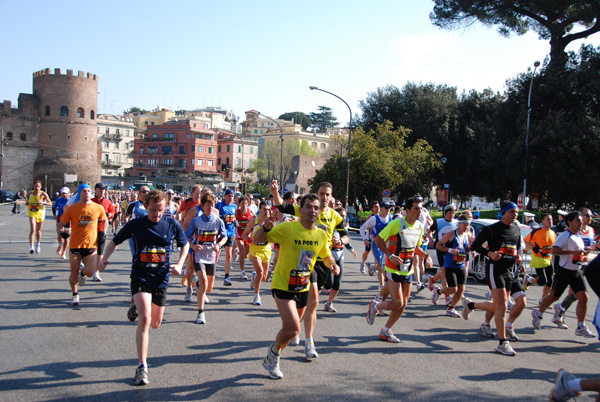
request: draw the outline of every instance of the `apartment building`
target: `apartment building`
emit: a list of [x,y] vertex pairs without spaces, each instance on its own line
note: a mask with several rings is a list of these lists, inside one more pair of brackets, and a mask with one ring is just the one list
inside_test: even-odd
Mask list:
[[98,138],[102,145],[102,176],[124,176],[126,169],[130,169],[133,165],[134,136],[135,128],[134,124],[132,120],[124,117],[106,114],[97,114],[97,120]]

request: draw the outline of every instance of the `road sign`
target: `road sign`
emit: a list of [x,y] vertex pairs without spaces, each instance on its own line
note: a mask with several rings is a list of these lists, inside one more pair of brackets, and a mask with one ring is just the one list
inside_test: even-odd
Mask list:
[[517,201],[518,208],[522,210],[523,208],[523,202],[524,198],[522,194],[521,193],[518,197],[518,203]]
[[389,189],[385,189],[384,191],[383,189],[382,196],[385,197],[390,197],[390,191]]

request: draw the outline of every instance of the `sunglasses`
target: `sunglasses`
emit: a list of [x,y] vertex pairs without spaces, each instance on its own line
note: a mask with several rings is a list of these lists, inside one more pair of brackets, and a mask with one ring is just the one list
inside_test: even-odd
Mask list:
[[589,214],[582,214],[583,217],[589,218],[592,216]]
[[149,193],[149,191],[147,190],[140,190],[140,193]]

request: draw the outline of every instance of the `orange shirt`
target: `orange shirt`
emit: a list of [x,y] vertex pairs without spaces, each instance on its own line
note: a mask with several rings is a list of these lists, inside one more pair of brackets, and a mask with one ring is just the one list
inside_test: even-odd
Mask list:
[[72,230],[70,244],[70,249],[83,248],[97,248],[97,243],[98,221],[103,221],[107,218],[103,207],[93,202],[85,206],[80,202],[78,202],[66,209],[60,219],[62,224],[71,223]]

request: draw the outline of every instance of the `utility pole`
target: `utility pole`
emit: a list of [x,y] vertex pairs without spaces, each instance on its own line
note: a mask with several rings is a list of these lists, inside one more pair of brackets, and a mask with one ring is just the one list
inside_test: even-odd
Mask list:
[[4,139],[3,130],[0,130],[0,190],[4,189],[3,188],[3,168],[4,148]]

